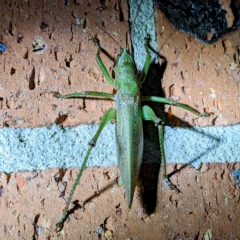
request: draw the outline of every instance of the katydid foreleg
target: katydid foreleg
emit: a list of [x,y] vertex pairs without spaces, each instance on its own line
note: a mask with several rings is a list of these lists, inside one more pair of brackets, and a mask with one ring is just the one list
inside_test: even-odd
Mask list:
[[145,39],[145,43],[144,45],[146,52],[146,59],[144,64],[143,69],[141,73],[140,80],[140,87],[141,89],[142,85],[144,82],[147,76],[148,72],[151,62],[151,56],[150,52],[148,48],[148,44],[150,39],[148,35]]
[[[108,123],[114,119],[115,119],[116,115],[116,109],[112,108],[110,108],[104,115],[101,121],[98,129],[96,133],[89,143],[89,147],[80,170],[75,181],[68,198],[67,201],[66,205],[62,214],[62,216],[60,220],[56,225],[57,227],[62,228],[63,223],[65,220],[67,216],[68,209],[72,199],[74,193],[79,182],[83,172],[86,166],[87,162],[88,159],[91,152],[91,151],[96,144],[97,141],[103,129],[106,125]],[[70,93],[68,97],[72,97]]]

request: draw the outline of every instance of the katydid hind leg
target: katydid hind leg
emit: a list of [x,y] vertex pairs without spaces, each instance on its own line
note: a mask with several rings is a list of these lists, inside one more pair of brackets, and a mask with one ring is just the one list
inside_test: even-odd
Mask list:
[[149,106],[145,105],[142,108],[142,116],[143,120],[149,121],[153,121],[158,129],[158,133],[159,143],[161,154],[161,164],[163,164],[163,177],[165,181],[172,190],[174,190],[172,189],[178,190],[176,186],[172,183],[171,182],[167,175],[166,164],[166,158],[164,144],[164,132],[163,128],[164,124],[164,121],[156,116],[153,110]]
[[82,175],[87,163],[88,159],[90,155],[91,151],[96,144],[97,141],[102,131],[107,124],[108,123],[116,117],[116,109],[112,108],[110,108],[104,115],[101,120],[100,124],[96,133],[89,143],[89,147],[87,152],[80,170],[75,181],[68,198],[60,220],[56,225],[59,229],[62,229],[64,221],[65,221],[68,215],[68,209],[72,199],[74,193]]

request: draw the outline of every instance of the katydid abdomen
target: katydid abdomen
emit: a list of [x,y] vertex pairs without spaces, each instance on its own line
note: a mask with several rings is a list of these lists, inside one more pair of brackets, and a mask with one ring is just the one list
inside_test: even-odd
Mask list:
[[143,135],[142,118],[140,108],[140,102],[139,95],[134,96],[130,96],[119,91],[116,97],[116,108],[117,112],[116,121],[116,142],[117,150],[118,164],[120,171],[121,180],[125,188],[127,201],[129,208],[131,207],[134,191],[138,180],[140,168],[142,160],[143,150]]
[[115,97],[116,103],[116,143],[118,163],[120,171],[121,182],[123,183],[125,189],[128,207],[131,207],[133,197],[136,185],[139,177],[139,173],[143,154],[143,132],[142,121],[139,76],[134,62],[131,55],[129,54],[127,49],[123,49],[121,56],[118,60],[116,68],[116,72],[115,85],[118,89],[118,93]]

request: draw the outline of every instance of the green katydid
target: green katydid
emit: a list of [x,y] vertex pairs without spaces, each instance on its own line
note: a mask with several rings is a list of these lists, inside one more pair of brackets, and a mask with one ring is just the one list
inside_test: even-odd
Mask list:
[[163,166],[163,176],[165,180],[172,189],[175,187],[170,181],[167,176],[166,169],[166,159],[164,150],[163,133],[163,126],[164,122],[154,114],[153,110],[147,105],[142,106],[140,102],[152,101],[176,106],[187,110],[200,117],[207,117],[211,114],[205,113],[202,114],[196,110],[186,105],[165,98],[153,96],[141,96],[140,89],[147,75],[151,60],[151,56],[148,47],[147,41],[146,40],[145,47],[147,55],[142,72],[139,74],[137,70],[132,56],[129,52],[128,48],[124,49],[120,48],[120,53],[116,65],[116,75],[115,79],[112,79],[100,57],[100,46],[97,42],[98,50],[96,60],[108,83],[118,90],[117,94],[113,94],[101,92],[89,91],[64,95],[54,92],[55,97],[64,99],[69,98],[82,98],[86,97],[90,98],[94,98],[98,97],[111,99],[116,101],[116,108],[111,108],[105,112],[102,118],[98,129],[96,133],[89,143],[89,147],[80,170],[71,191],[61,218],[57,225],[57,226],[61,228],[67,216],[68,209],[72,198],[84,170],[90,154],[106,124],[114,120],[116,120],[115,126],[116,144],[118,160],[118,164],[120,171],[120,177],[125,189],[128,207],[131,208],[134,192],[137,184],[143,153],[143,133],[142,120],[153,121],[158,129],[159,141]]

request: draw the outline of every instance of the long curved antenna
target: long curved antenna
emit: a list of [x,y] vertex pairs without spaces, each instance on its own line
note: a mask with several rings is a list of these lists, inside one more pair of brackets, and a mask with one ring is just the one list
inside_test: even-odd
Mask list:
[[119,46],[121,47],[121,46],[108,32],[101,26],[92,19],[89,17],[87,18],[92,21],[94,23],[105,33]]

